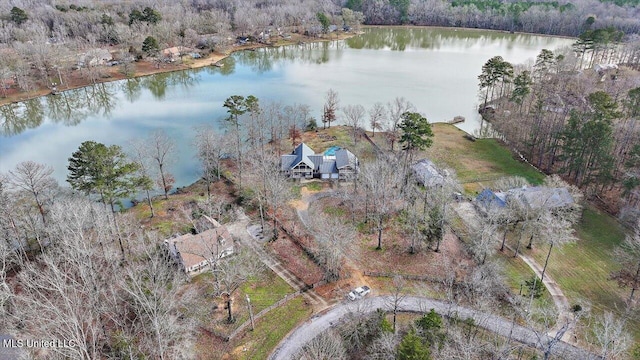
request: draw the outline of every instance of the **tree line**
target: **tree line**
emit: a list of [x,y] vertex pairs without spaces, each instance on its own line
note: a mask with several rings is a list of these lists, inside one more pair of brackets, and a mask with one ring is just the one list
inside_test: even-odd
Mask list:
[[92,84],[108,74],[103,62],[89,60],[103,56],[98,49],[108,49],[113,59],[110,64],[117,65],[123,74],[131,76],[133,61],[146,57],[162,61],[161,49],[180,46],[206,53],[213,51],[225,52],[235,41],[236,36],[264,39],[268,36],[278,36],[293,32],[315,36],[329,31],[332,26],[342,29],[355,29],[360,23],[393,25],[404,24],[480,28],[548,34],[577,36],[587,29],[602,29],[611,27],[626,34],[636,34],[640,29],[640,13],[637,7],[629,4],[618,5],[591,0],[561,4],[554,2],[523,2],[507,3],[476,1],[397,0],[299,1],[285,0],[267,3],[253,0],[237,1],[233,3],[204,0],[182,3],[168,1],[140,2],[99,2],[84,0],[69,4],[60,4],[50,1],[21,4],[6,3],[0,5],[0,80],[2,87],[15,87],[26,93],[44,87],[63,86],[73,80],[77,73]]
[[616,41],[616,31],[610,28],[605,35],[600,31],[585,31],[571,49],[552,51],[544,48],[531,65],[513,65],[496,56],[485,63],[479,78],[482,118],[490,121],[493,130],[524,156],[530,162],[546,173],[556,173],[583,189],[589,198],[598,200],[632,223],[638,215],[639,168],[637,159],[640,151],[640,129],[638,125],[638,97],[640,90],[637,86],[639,55],[636,43],[621,43]]

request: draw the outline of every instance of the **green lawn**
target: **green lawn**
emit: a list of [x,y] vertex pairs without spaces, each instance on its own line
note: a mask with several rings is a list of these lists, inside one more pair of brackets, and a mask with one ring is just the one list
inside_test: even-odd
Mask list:
[[283,338],[301,322],[310,316],[312,312],[311,307],[306,304],[303,296],[298,296],[288,302],[284,305],[269,312],[257,322],[255,330],[247,332],[242,338],[238,340],[238,343],[243,350],[237,352],[238,359],[266,359],[271,352]]
[[[249,320],[249,315],[246,300],[246,295],[250,297],[253,313],[255,314],[277,302],[288,294],[292,294],[294,291],[289,285],[272,271],[268,270],[264,272],[264,276],[258,279],[251,279],[245,282],[236,293],[235,300],[232,307],[236,320],[233,324],[219,323],[212,325],[216,331],[227,334],[230,333],[243,323]],[[211,294],[214,292],[212,275],[209,271],[195,276],[192,280],[192,284],[201,287],[202,294]],[[204,324],[209,324],[211,316],[210,308],[204,306],[204,311],[194,313],[198,321]]]
[[[503,253],[498,252],[496,256],[500,261],[503,266],[506,282],[513,294],[519,296],[522,288],[522,295],[526,297],[529,293],[526,286],[521,287],[525,282],[526,280],[530,280],[534,275],[533,270],[523,261],[519,258],[514,258],[510,252],[507,251]],[[553,304],[553,301],[549,292],[545,290],[540,298],[534,300],[534,305],[539,304]]]
[[287,283],[273,272],[269,270],[265,272],[265,278],[258,280],[252,280],[245,283],[240,289],[243,299],[247,294],[251,301],[251,303],[255,314],[273,304],[284,297],[285,295],[293,293],[294,291]]
[[[490,168],[491,172],[487,175],[521,176],[525,178],[533,185],[538,185],[543,182],[545,175],[529,164],[516,160],[511,152],[503,145],[494,139],[480,139],[470,144],[471,151],[476,154],[478,158],[493,164],[494,166]],[[483,174],[479,174],[481,178]]]
[[[556,280],[571,303],[589,302],[596,313],[600,313],[606,309],[622,312],[625,307],[624,301],[628,295],[628,291],[619,288],[615,282],[608,280],[609,274],[619,268],[613,256],[613,250],[624,238],[624,231],[614,218],[592,207],[587,207],[584,212],[583,219],[576,227],[576,234],[580,240],[576,243],[553,250],[547,272]],[[531,184],[541,184],[545,175],[525,163],[518,161],[510,151],[494,139],[480,139],[474,142],[464,139],[464,132],[448,124],[434,124],[434,145],[423,154],[438,163],[445,165],[455,170],[461,182],[465,183],[465,189],[469,194],[491,185],[491,180],[504,176],[524,176]],[[504,255],[505,272],[509,285],[515,293],[519,293],[519,284],[533,272],[522,262]],[[544,264],[547,248],[539,245],[532,253],[538,263]],[[640,343],[640,323],[634,322],[629,328],[633,330],[636,341]],[[455,229],[460,227],[460,221],[454,219],[451,224]]]
[[465,184],[465,191],[472,194],[481,191],[483,187],[490,186],[491,182],[501,177],[518,175],[524,177],[532,184],[541,184],[545,176],[533,167],[516,159],[517,157],[510,150],[495,139],[479,139],[475,141],[467,140],[463,131],[450,124],[437,123],[433,124],[434,140],[432,147],[419,156],[425,156],[432,159],[438,164],[455,170],[460,181]]
[[[551,255],[547,271],[550,275],[560,286],[572,305],[586,302],[590,303],[593,314],[600,314],[606,310],[616,312],[620,314],[625,311],[625,301],[629,294],[629,290],[619,288],[616,282],[608,279],[611,272],[620,269],[613,255],[613,251],[625,238],[624,230],[613,217],[591,206],[587,206],[584,210],[583,217],[576,227],[576,234],[579,239],[576,243],[566,245],[559,249],[554,249]],[[635,339],[636,343],[640,343],[640,321],[629,317],[628,327]],[[539,263],[543,265],[547,252],[547,248],[540,246],[530,251]]]
[[[576,227],[576,234],[579,239],[576,243],[567,245],[552,252],[547,271],[556,280],[570,300],[578,302],[582,298],[589,300],[593,308],[601,310],[618,308],[623,310],[626,291],[620,289],[614,281],[608,280],[610,273],[619,268],[613,256],[613,251],[617,245],[621,243],[625,236],[622,228],[612,217],[590,206],[585,208],[582,219]],[[547,248],[539,245],[532,253],[538,263],[543,264],[547,253]]]

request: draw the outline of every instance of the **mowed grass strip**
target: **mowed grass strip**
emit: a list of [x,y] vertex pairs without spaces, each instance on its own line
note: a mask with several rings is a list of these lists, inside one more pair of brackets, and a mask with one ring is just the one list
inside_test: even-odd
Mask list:
[[241,286],[241,292],[243,299],[247,295],[249,296],[252,306],[254,314],[255,314],[277,302],[288,294],[291,294],[295,291],[286,282],[271,270],[267,270],[264,277],[260,279],[253,279],[248,281]]
[[465,184],[465,191],[471,193],[480,191],[484,186],[488,186],[493,181],[504,176],[521,176],[527,179],[533,185],[541,184],[544,179],[545,175],[527,163],[517,160],[515,155],[505,146],[496,139],[479,139],[475,141],[471,141],[465,138],[465,132],[449,124],[437,123],[432,125],[434,133],[434,141],[432,146],[420,155],[431,159],[438,164],[455,170],[460,181]]
[[249,330],[238,342],[240,348],[236,353],[238,359],[267,359],[269,355],[283,338],[301,322],[310,316],[312,312],[311,307],[307,304],[302,296],[298,296],[279,307],[269,312],[256,323],[255,331]]
[[[582,220],[575,226],[576,234],[579,239],[576,243],[566,245],[561,248],[555,248],[551,254],[547,271],[560,286],[571,301],[578,302],[583,298],[591,302],[593,307],[600,311],[607,309],[613,310],[618,309],[622,310],[625,306],[624,302],[626,291],[618,287],[616,282],[609,279],[611,272],[619,269],[619,265],[616,261],[613,253],[615,248],[624,240],[625,234],[622,228],[614,218],[588,205],[584,210]],[[548,245],[534,245],[533,256],[539,264],[543,264],[548,251]]]

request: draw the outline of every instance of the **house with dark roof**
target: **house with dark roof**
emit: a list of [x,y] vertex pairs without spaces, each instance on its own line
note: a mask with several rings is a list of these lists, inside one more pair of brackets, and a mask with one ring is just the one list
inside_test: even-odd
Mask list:
[[506,194],[502,192],[494,192],[486,187],[476,198],[475,204],[481,211],[487,212],[494,207],[499,208],[504,208],[506,205]]
[[302,143],[295,147],[291,154],[281,156],[281,172],[290,178],[299,179],[303,178],[306,179],[316,178],[327,179],[350,180],[356,175],[359,170],[359,163],[357,157],[348,150],[335,147],[328,149],[325,153],[317,154],[306,144]]
[[205,269],[211,264],[234,253],[234,245],[233,240],[226,228],[213,219],[209,219],[215,227],[197,234],[187,234],[171,238],[164,241],[165,246],[172,260],[188,275],[194,275]]

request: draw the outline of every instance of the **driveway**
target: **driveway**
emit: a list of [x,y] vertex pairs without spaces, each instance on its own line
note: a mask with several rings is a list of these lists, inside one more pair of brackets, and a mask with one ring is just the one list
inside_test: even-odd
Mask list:
[[[407,296],[400,302],[400,308],[405,312],[427,312],[431,309],[442,315],[456,315],[462,319],[472,318],[478,326],[531,347],[535,347],[539,349],[548,349],[553,339],[547,335],[516,324],[509,320],[490,314],[423,297]],[[315,337],[331,328],[349,313],[369,313],[381,308],[388,311],[392,309],[392,296],[378,296],[362,299],[358,301],[341,303],[322,313],[313,317],[298,327],[283,340],[270,356],[269,360],[288,360],[295,359],[295,355],[304,345]],[[557,341],[551,348],[552,354],[563,359],[595,360],[599,357],[585,350],[576,347],[563,341]]]
[[[570,311],[569,301],[562,291],[560,287],[551,276],[546,272],[543,280],[543,284],[551,296],[558,313],[558,317],[555,327],[549,331],[548,335],[553,336],[568,322],[572,321],[573,315]],[[467,225],[478,227],[480,222],[483,221],[471,202],[462,202],[453,207]],[[542,267],[531,257],[519,251],[518,257],[524,261],[532,270],[538,278],[542,278]],[[574,337],[572,328],[570,328],[562,335],[562,341],[571,342]],[[511,251],[515,251],[507,245],[506,248]],[[496,243],[501,243],[500,239],[496,238]]]

